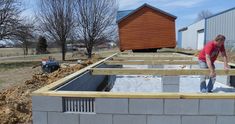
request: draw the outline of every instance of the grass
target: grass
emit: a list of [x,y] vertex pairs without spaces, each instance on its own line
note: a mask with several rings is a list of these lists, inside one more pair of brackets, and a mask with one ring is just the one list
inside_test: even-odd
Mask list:
[[6,70],[18,68],[27,67],[32,67],[36,65],[39,65],[41,63],[38,61],[30,61],[32,62],[28,61],[30,62],[14,62],[0,63],[0,70],[4,70],[5,71]]
[[[0,57],[4,57],[15,56],[22,56],[23,54],[23,49],[21,48],[0,48]],[[60,52],[59,48],[48,48],[48,51],[51,53],[56,53]],[[33,48],[31,49],[30,47],[29,51],[29,55],[34,55],[35,53],[35,48]]]
[[0,88],[1,86],[3,82],[4,81],[0,80]]

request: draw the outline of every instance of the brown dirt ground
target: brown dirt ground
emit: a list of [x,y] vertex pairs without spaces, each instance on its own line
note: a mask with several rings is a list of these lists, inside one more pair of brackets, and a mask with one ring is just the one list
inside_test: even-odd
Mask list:
[[[62,68],[50,74],[45,74],[39,73],[33,74],[31,79],[29,80],[24,81],[24,78],[21,80],[19,80],[19,82],[23,81],[25,82],[23,83],[18,83],[17,85],[13,86],[1,91],[0,94],[0,123],[3,124],[31,124],[32,122],[32,107],[31,96],[30,96],[32,92],[44,86],[54,82],[85,67],[86,66],[91,64],[101,59],[98,57],[93,57],[93,59],[92,60],[88,60],[81,64],[78,64],[70,67]],[[25,77],[26,80],[31,75],[23,75],[19,68],[16,72],[15,70],[14,74],[19,74],[19,78],[20,77]],[[11,73],[10,71],[9,74]]]

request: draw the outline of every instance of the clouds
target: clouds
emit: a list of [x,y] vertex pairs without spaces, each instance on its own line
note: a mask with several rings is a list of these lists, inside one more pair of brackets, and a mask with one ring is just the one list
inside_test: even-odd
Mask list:
[[135,9],[145,3],[145,0],[119,0],[119,10]]
[[119,4],[120,10],[126,9],[130,9],[137,8],[137,7],[143,5],[141,4],[147,3],[163,7],[164,8],[169,8],[169,7],[173,8],[184,7],[189,8],[201,5],[202,4],[207,1],[209,0],[119,0]]
[[176,1],[170,1],[172,2],[167,1],[169,2],[165,4],[165,6],[170,7],[186,7],[187,8],[194,7],[201,4],[207,0],[178,0]]

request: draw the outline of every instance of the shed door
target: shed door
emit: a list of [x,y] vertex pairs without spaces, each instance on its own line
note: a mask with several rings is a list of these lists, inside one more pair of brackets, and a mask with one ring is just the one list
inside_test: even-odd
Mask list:
[[199,30],[197,33],[197,46],[198,44],[197,49],[199,50],[203,49],[204,45],[204,28],[203,30]]

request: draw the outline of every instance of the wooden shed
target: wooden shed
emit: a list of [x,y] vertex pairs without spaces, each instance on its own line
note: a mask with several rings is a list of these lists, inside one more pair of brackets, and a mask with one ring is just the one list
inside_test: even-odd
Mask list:
[[119,41],[120,49],[121,51],[128,50],[143,50],[150,49],[169,48],[173,48],[176,46],[175,27],[175,21],[177,17],[147,4],[144,4],[135,10],[131,11],[130,10],[126,11],[119,11],[118,14],[117,21],[119,29]]

